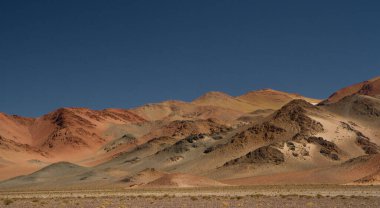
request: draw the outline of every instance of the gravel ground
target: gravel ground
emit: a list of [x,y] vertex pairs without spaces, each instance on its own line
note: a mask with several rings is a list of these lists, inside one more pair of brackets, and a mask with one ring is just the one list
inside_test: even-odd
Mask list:
[[292,207],[380,207],[380,187],[376,186],[257,186],[255,187],[204,188],[202,189],[195,188],[185,189],[139,189],[117,190],[97,190],[67,191],[50,191],[28,192],[0,192],[0,207],[23,207],[27,208],[32,207],[80,207],[87,208],[102,207],[106,208],[133,207],[163,207],[168,208],[173,207],[193,207],[197,208],[208,207],[282,207],[280,208]]
[[85,208],[102,207],[106,208],[133,207],[159,207],[168,208],[187,207],[191,208],[214,207],[301,207],[380,207],[380,197],[347,197],[343,196],[331,197],[314,196],[316,197],[304,196],[254,196],[236,197],[222,197],[218,196],[192,197],[180,197],[166,196],[158,197],[154,196],[129,197],[103,197],[93,198],[89,197],[85,198],[45,198],[41,199],[37,198],[25,199],[4,199],[0,207],[15,207],[19,208],[40,207],[51,207],[74,208],[81,207]]

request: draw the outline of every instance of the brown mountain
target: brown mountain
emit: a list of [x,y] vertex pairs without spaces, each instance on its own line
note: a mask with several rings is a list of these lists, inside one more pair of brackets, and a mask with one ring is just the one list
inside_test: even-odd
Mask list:
[[328,104],[336,102],[347,96],[357,94],[361,95],[376,96],[380,96],[380,77],[376,77],[369,80],[365,81],[346,87],[339,90],[330,95],[329,98],[323,101],[322,104]]
[[[253,103],[218,92],[211,92],[205,94],[192,102],[174,101],[167,101],[160,103],[145,105],[131,110],[115,109],[108,109],[97,111],[84,108],[62,108],[37,118],[25,118],[18,116],[11,116],[4,114],[0,114],[0,134],[1,138],[0,151],[2,161],[0,178],[8,177],[18,173],[28,172],[47,164],[63,160],[88,165],[93,165],[104,161],[156,138],[170,136],[175,139],[191,134],[209,133],[219,128],[226,128],[232,125],[237,125],[241,122],[238,118],[262,107],[253,104],[263,98],[259,96],[254,99]],[[285,104],[291,96],[285,96],[284,99],[280,98],[276,99],[276,103]],[[286,93],[276,91],[276,94],[287,95]]]
[[[50,189],[57,186],[61,188],[106,187],[138,187],[209,186],[263,184],[283,184],[290,183],[309,184],[332,183],[336,184],[357,183],[377,183],[380,170],[378,161],[380,149],[380,100],[376,95],[377,78],[372,80],[368,85],[334,102],[326,101],[321,105],[316,105],[319,101],[298,95],[271,90],[254,91],[237,97],[218,92],[207,93],[191,102],[173,101],[151,104],[128,110],[109,109],[100,111],[78,108],[64,108],[35,119],[1,115],[0,124],[0,168],[3,178],[31,172],[45,166],[37,172],[2,182],[0,188],[15,188],[36,187]],[[72,163],[53,163],[64,160]],[[64,176],[55,173],[66,172]],[[344,177],[336,177],[344,173]]]

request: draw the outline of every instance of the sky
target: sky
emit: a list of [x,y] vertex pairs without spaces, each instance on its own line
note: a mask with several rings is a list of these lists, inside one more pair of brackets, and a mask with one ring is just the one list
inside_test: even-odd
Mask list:
[[100,1],[96,0],[42,0],[26,1],[0,1],[0,112],[33,117],[39,116],[61,107],[87,107],[93,109],[116,108],[129,108],[170,99],[190,101],[208,91],[221,91],[234,96],[253,90],[268,88],[289,92],[295,92],[309,97],[325,98],[338,89],[380,75],[380,1],[321,0],[317,1],[249,0],[171,0]]

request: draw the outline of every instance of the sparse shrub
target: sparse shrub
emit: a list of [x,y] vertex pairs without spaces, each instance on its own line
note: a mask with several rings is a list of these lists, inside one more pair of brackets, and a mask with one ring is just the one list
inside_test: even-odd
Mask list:
[[7,199],[9,198],[3,200],[4,205],[9,205],[13,203],[14,201],[11,199]]
[[259,198],[265,196],[262,194],[257,194],[253,195],[249,195],[252,197]]
[[212,197],[208,196],[203,196],[202,198],[206,200],[210,199]]
[[191,200],[194,201],[198,200],[198,198],[194,196],[193,197],[192,195]]

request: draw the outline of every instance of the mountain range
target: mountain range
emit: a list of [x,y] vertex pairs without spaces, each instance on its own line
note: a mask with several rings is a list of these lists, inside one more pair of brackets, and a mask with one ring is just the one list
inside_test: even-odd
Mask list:
[[324,100],[309,98],[296,94],[267,89],[252,91],[236,97],[220,92],[209,92],[190,102],[173,100],[150,104],[131,109],[115,109],[93,110],[85,108],[61,108],[37,118],[30,118],[0,113],[0,181],[0,189],[42,189],[120,187],[172,187],[217,186],[272,184],[380,184],[380,76],[372,79],[340,89]]

